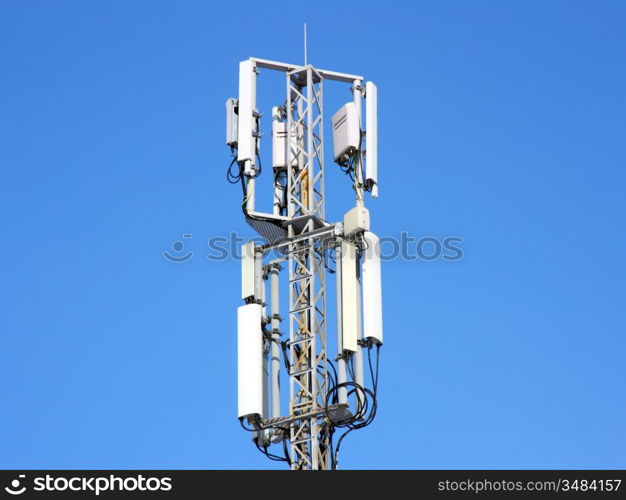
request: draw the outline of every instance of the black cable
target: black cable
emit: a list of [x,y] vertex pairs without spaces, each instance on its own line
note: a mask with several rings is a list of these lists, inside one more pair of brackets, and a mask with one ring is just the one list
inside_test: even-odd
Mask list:
[[289,461],[285,458],[271,453],[268,451],[269,446],[265,445],[262,447],[261,446],[256,440],[255,443],[256,448],[268,458],[273,461],[283,462],[287,462]]
[[371,354],[371,345],[368,349],[368,361],[373,388],[374,395],[378,394],[377,393],[378,379],[378,373],[380,353],[380,344],[376,344],[377,353],[376,354],[375,373],[372,367]]
[[[341,445],[345,439],[352,431],[363,428],[371,424],[377,413],[378,404],[377,397],[380,351],[380,345],[376,343],[376,361],[374,366],[371,359],[371,352],[373,344],[368,344],[368,362],[373,390],[363,387],[353,381],[335,385],[329,389],[325,402],[325,413],[331,425],[329,432],[329,441],[331,464],[331,469],[336,469],[338,465],[339,454]],[[348,392],[347,397],[356,396],[356,410],[354,414],[348,418],[340,421],[336,421],[329,415],[328,408],[329,401],[337,397],[339,389],[351,387],[353,388]],[[354,357],[352,356],[346,363],[350,376],[354,379]],[[345,432],[340,436],[335,447],[334,442],[334,433],[336,428],[346,428]]]
[[287,341],[284,341],[280,343],[280,344],[282,348],[284,364],[287,372],[288,374],[290,371],[290,367],[288,358],[287,345]]
[[[237,162],[236,155],[232,160],[227,169],[226,175],[227,177],[227,181],[232,184],[237,184],[240,180],[243,172],[241,166]],[[235,175],[232,171],[232,168],[236,163],[238,171]]]
[[274,173],[274,184],[276,188],[282,191],[285,191],[287,187],[285,183],[279,182],[282,180],[286,180],[287,174],[285,170],[276,169]]
[[286,456],[282,457],[268,452],[268,445],[260,446],[258,442],[255,439],[255,444],[260,451],[273,461],[283,461],[291,465],[291,461],[289,457],[286,443],[289,433],[288,429],[278,426],[273,425],[265,426],[262,423],[259,415],[256,413],[254,417],[255,421],[255,427],[253,428],[246,427],[244,423],[244,418],[239,419],[242,427],[249,432],[257,432],[261,430],[273,430],[277,429],[283,432],[284,436],[283,440],[283,451]]
[[333,373],[333,377],[332,379],[334,383],[333,385],[337,385],[338,381],[338,378],[337,371],[332,361],[330,360],[328,360],[328,364],[332,369]]
[[256,155],[258,166],[258,167],[253,175],[249,176],[252,178],[256,178],[260,176],[262,172],[262,169],[261,158],[258,152],[257,150]]
[[244,417],[240,417],[242,418],[239,418],[240,423],[243,429],[250,432],[255,432],[258,430],[254,428],[249,428],[245,426],[244,421]]
[[[336,272],[336,263],[335,259],[331,257],[331,252],[334,252],[334,249],[328,248],[326,248],[323,253],[324,265],[325,269],[331,274],[335,274]],[[335,263],[335,269],[331,268],[329,264],[328,263],[332,261],[334,265]]]

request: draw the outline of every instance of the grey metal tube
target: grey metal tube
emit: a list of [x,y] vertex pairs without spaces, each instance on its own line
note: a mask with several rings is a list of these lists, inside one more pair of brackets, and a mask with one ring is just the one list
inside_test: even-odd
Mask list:
[[[276,180],[273,184],[273,215],[280,215],[281,210],[282,196],[282,191],[277,185]],[[280,109],[277,105],[272,108],[272,124],[273,126],[278,123],[282,123],[281,118]],[[289,146],[289,134],[287,134],[287,143]],[[286,157],[288,152],[285,152]],[[277,140],[274,137],[273,140]]]
[[[343,329],[342,299],[341,292],[342,288],[341,281],[342,272],[341,261],[341,243],[338,239],[335,249],[335,262],[337,309],[337,324],[338,360],[338,385],[345,383],[347,379],[346,368],[346,363],[343,351]],[[338,389],[338,404],[347,404],[347,387],[344,386]]]
[[[267,321],[266,300],[266,290],[265,281],[263,278],[263,252],[258,249],[261,247],[255,247],[255,300],[261,303],[262,307],[262,315],[263,321]],[[263,413],[260,417],[264,419],[269,417],[269,386],[268,382],[269,376],[269,372],[268,368],[269,358],[266,348],[266,342],[264,342],[262,365],[263,370],[262,379],[262,391]],[[258,438],[265,442],[269,439],[269,430],[263,430],[258,432]]]
[[[354,355],[354,369],[355,383],[364,388],[363,361],[363,349],[361,345],[357,343],[357,349]],[[363,339],[362,325],[362,304],[361,285],[360,266],[358,261],[357,263],[357,319],[358,317],[357,326],[358,335],[357,337],[359,342]],[[366,395],[361,393],[360,395],[362,403]],[[358,391],[354,393],[356,395]]]
[[249,178],[247,185],[246,194],[246,208],[247,212],[255,212],[255,178]]
[[271,341],[271,411],[272,419],[281,416],[280,401],[280,347],[278,343],[280,342],[280,323],[279,314],[280,310],[279,297],[279,274],[280,266],[277,264],[273,264],[270,269],[271,305],[271,322],[273,343]]
[[[355,177],[357,181],[357,186],[355,186],[356,196],[356,202],[357,206],[363,206],[364,203],[363,198],[363,191],[362,186],[364,181],[362,173],[362,161],[361,152],[359,151],[356,157],[355,166]],[[361,89],[362,82],[358,80],[354,80],[352,89],[353,95],[353,101],[357,110],[359,121],[359,128],[361,131],[362,125],[362,87]]]

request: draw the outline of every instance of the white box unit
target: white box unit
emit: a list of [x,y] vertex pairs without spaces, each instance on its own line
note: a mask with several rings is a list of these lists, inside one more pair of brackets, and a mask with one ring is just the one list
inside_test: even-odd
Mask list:
[[370,218],[368,209],[363,206],[355,206],[344,215],[343,223],[344,229],[344,236],[349,237],[359,232],[370,230]]
[[238,154],[237,161],[246,161],[246,170],[250,171],[251,167],[255,164],[256,146],[256,119],[255,115],[256,105],[256,75],[254,62],[249,60],[240,62],[239,68],[239,89],[238,112]]
[[359,113],[354,102],[349,102],[337,111],[332,118],[334,162],[343,163],[351,153],[359,149],[360,145],[360,126]]
[[353,352],[357,351],[357,343],[359,336],[360,327],[359,306],[360,294],[358,277],[357,276],[357,250],[355,246],[346,242],[342,242],[341,247],[341,288],[342,342],[343,350],[348,350]]
[[263,411],[263,339],[261,325],[261,304],[247,304],[238,308],[238,332],[237,336],[238,360],[238,418],[256,415],[261,416]]
[[241,273],[242,285],[241,298],[245,300],[250,298],[254,298],[255,294],[255,245],[254,241],[248,241],[242,245],[241,266]]
[[367,231],[363,234],[366,245],[365,254],[362,265],[363,318],[363,336],[370,339],[378,344],[383,344],[382,305],[381,278],[380,245],[379,238],[373,233]]
[[228,146],[235,147],[237,146],[238,122],[238,100],[234,98],[228,98],[226,101],[226,143]]
[[[287,134],[288,123],[281,121],[273,121],[272,130],[273,142],[272,140],[273,166],[275,168],[287,168]],[[296,142],[295,131],[290,135],[292,135],[290,143],[291,147],[291,153],[292,165],[297,164],[296,149]]]
[[365,177],[366,183],[370,184],[372,197],[378,198],[378,184],[377,165],[378,159],[377,122],[377,88],[375,84],[371,82],[366,82],[366,148]]

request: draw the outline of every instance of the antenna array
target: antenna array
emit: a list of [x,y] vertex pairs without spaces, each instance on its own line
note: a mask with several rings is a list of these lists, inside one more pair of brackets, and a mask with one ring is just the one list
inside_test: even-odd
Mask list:
[[[360,76],[318,69],[306,63],[306,28],[305,24],[305,66],[301,66],[254,58],[242,61],[239,66],[239,97],[227,99],[227,142],[233,156],[228,172],[229,182],[242,184],[242,208],[245,219],[267,243],[246,242],[242,249],[242,305],[238,309],[238,414],[242,427],[251,432],[254,445],[271,460],[284,461],[293,469],[337,469],[340,445],[349,432],[369,425],[377,414],[378,358],[383,340],[379,240],[370,230],[369,212],[365,207],[365,192],[378,197],[377,160],[377,87]],[[355,206],[347,212],[341,222],[330,223],[325,219],[323,86],[328,81],[350,86],[353,98],[332,116],[334,162],[348,175],[355,194]],[[287,91],[283,103],[272,108],[272,213],[256,211],[256,180],[261,175],[260,140],[260,113],[256,106],[257,80],[261,69],[284,72]],[[327,276],[334,274],[337,324],[333,330],[327,321]],[[288,310],[281,315],[281,279],[287,283]],[[330,356],[329,331],[337,342],[336,356]],[[288,405],[286,395],[281,393],[281,378],[289,379]],[[362,98],[366,101],[366,130],[362,118]],[[364,376],[364,356],[367,355],[368,377]]]

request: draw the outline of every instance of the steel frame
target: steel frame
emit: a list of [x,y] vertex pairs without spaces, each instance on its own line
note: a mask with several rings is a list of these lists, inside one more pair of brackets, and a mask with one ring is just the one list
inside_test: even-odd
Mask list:
[[[327,469],[329,461],[329,436],[323,432],[324,420],[319,410],[323,405],[328,386],[326,351],[326,307],[325,270],[319,236],[312,234],[307,238],[291,243],[289,251],[289,292],[290,416],[304,415],[293,421],[290,430],[292,469]],[[290,220],[312,215],[299,231],[294,224],[289,225],[288,234],[290,238],[307,235],[316,229],[315,222],[324,220],[323,145],[323,76],[309,65],[286,72],[288,137],[296,137],[294,150],[288,147],[288,177],[287,196],[288,216]]]
[[[300,66],[254,58],[250,58],[256,67],[285,72],[286,77],[287,153],[287,241],[266,246],[264,250],[286,246],[289,278],[289,366],[290,392],[289,415],[270,420],[290,424],[290,447],[291,465],[293,469],[327,469],[331,468],[330,439],[324,405],[329,386],[327,359],[326,310],[326,271],[324,263],[324,251],[335,228],[324,221],[323,90],[324,79],[353,84],[364,80],[360,76],[317,69],[310,65]],[[296,137],[293,146],[290,137]],[[293,221],[306,221],[297,224]],[[341,403],[338,408],[347,406]]]

